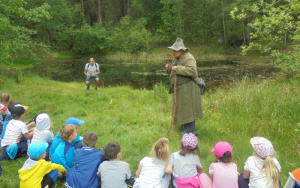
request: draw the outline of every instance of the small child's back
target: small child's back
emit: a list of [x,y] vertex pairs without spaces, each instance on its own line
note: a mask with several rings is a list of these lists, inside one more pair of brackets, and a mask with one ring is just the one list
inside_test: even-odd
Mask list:
[[102,161],[102,153],[97,149],[93,147],[84,147],[76,150],[75,155],[75,163],[68,173],[65,186],[70,187],[99,187],[100,183],[99,179],[96,174],[99,166]]
[[213,174],[213,188],[224,188],[228,187],[233,188],[238,188],[238,175],[237,166],[235,163],[231,163],[215,162],[210,165],[209,172],[212,176]]
[[119,188],[127,188],[127,184],[126,184],[125,180],[130,178],[131,174],[130,167],[129,169],[129,164],[123,161],[122,161],[116,160],[118,161],[105,161],[102,163],[100,165],[98,169],[98,174],[101,174],[101,188],[110,188],[114,187]]

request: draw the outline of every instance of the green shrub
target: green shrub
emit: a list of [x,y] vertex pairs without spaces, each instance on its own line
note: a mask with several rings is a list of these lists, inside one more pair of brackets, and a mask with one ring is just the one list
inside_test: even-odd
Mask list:
[[136,53],[140,52],[147,51],[150,49],[150,44],[151,36],[150,32],[145,29],[145,25],[146,23],[145,19],[141,19],[136,22],[135,24],[131,24],[128,16],[125,16],[120,22],[119,26],[117,27],[113,30],[113,34],[111,38],[112,49],[114,50],[132,53]]
[[73,32],[73,49],[76,53],[85,55],[89,54],[104,53],[104,52],[107,48],[109,43],[106,29],[98,25],[92,26],[86,25],[79,29]]

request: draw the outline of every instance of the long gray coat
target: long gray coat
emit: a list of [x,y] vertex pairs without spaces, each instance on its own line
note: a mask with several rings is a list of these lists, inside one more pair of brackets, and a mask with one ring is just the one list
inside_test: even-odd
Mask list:
[[[180,125],[184,124],[189,123],[195,120],[195,119],[203,116],[200,91],[200,87],[189,78],[196,78],[197,83],[199,81],[197,77],[198,76],[197,69],[196,61],[192,55],[188,52],[184,52],[179,59],[174,59],[172,62],[172,66],[177,66],[176,71],[171,71],[170,80],[171,84],[174,84],[174,75],[177,74],[177,106],[175,118],[174,125]],[[172,117],[174,110],[174,94],[173,92],[171,101],[172,105]]]

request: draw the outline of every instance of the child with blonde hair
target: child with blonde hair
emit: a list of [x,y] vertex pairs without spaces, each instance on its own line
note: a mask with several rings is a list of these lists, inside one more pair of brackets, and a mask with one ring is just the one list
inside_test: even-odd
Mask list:
[[[277,159],[272,157],[274,150],[272,143],[264,137],[254,137],[249,141],[254,149],[254,156],[250,156],[245,163],[244,170],[243,179],[240,175],[239,180],[239,188],[279,188],[279,182],[281,167]],[[248,184],[247,179],[250,179]]]
[[147,188],[151,187],[160,188],[165,188],[169,187],[170,175],[165,175],[165,174],[164,170],[167,163],[166,161],[169,157],[170,151],[169,140],[166,138],[160,138],[154,145],[151,152],[152,156],[153,157],[144,157],[140,162],[140,164],[137,171],[136,170],[136,175],[137,177],[133,186],[135,188]]
[[198,146],[198,140],[195,134],[191,133],[185,133],[183,136],[181,142],[180,140],[181,146],[181,150],[171,154],[171,156],[167,165],[166,164],[165,172],[168,174],[172,174],[174,178],[173,185],[175,187],[181,187],[198,188],[200,184],[199,177],[199,173],[201,172],[202,166],[200,162],[200,160],[198,156],[200,154]]
[[236,164],[231,162],[232,158],[232,153],[233,153],[231,145],[227,142],[222,141],[217,143],[211,151],[212,152],[214,153],[217,159],[217,162],[211,164],[209,168],[209,174],[211,174],[212,178],[212,187],[215,188],[238,188],[238,175],[237,166]]
[[76,139],[77,135],[76,129],[74,125],[72,124],[66,124],[68,125],[63,125],[61,129],[60,130],[60,136],[63,141],[59,144],[55,150],[51,159],[52,162],[58,164],[59,164],[65,167],[68,172],[72,167],[74,163],[75,154],[75,150],[74,146],[71,145],[71,142]]

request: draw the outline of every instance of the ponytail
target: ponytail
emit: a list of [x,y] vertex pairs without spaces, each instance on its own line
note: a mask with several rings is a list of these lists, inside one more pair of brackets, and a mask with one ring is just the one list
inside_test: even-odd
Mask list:
[[272,179],[273,183],[272,181],[273,184],[273,188],[279,188],[279,178],[280,174],[278,173],[280,173],[275,163],[274,162],[272,157],[271,156],[267,156],[265,159],[265,163],[262,169],[263,170],[265,171],[267,179],[267,186]]

